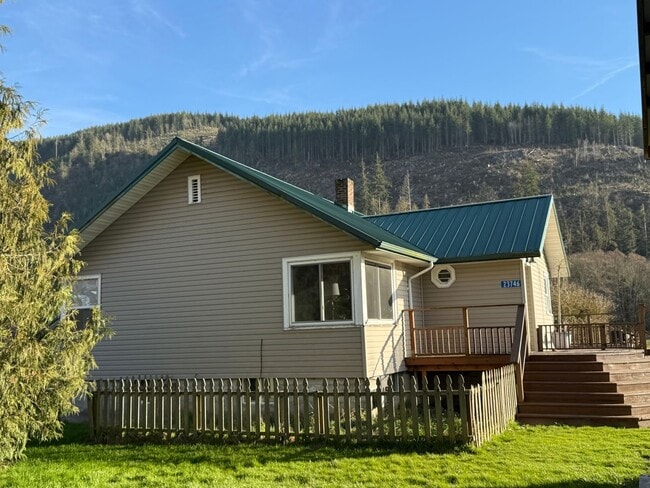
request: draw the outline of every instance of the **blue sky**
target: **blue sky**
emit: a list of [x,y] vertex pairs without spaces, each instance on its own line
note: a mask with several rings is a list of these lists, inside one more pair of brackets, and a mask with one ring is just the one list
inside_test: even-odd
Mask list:
[[64,134],[91,126],[124,121],[153,114],[180,111],[229,113],[243,116],[360,107],[371,104],[449,98],[488,102],[560,104],[602,108],[614,112],[640,113],[641,102],[636,31],[636,1],[628,0],[465,1],[286,0],[190,0],[19,0],[0,4],[0,23],[10,26],[12,35],[1,40],[6,50],[0,57],[0,71],[8,83],[20,85],[21,93],[47,110],[44,135]]

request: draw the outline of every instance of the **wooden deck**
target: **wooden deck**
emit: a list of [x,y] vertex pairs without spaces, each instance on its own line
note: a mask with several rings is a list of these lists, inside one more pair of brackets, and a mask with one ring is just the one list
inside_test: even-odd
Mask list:
[[419,372],[446,371],[488,371],[511,363],[511,354],[501,354],[499,355],[455,355],[433,356],[419,356],[406,358],[406,365],[410,371]]
[[[437,324],[433,325],[416,324],[416,313],[423,310],[408,310],[411,345],[409,357],[405,360],[407,367],[410,371],[422,373],[441,371],[476,372],[492,370],[519,361],[519,350],[527,344],[522,335],[526,333],[525,318],[525,308],[523,304],[507,304],[503,305],[468,307],[439,307],[434,310],[457,310],[462,318],[462,325]],[[486,326],[470,324],[469,310],[475,308],[506,308],[507,306],[517,312],[513,323],[496,326]]]

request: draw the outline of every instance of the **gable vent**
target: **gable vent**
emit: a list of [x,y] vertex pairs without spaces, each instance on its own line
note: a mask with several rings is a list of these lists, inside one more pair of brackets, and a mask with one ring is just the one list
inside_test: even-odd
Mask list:
[[200,175],[196,175],[188,177],[188,203],[192,204],[201,203],[201,184]]

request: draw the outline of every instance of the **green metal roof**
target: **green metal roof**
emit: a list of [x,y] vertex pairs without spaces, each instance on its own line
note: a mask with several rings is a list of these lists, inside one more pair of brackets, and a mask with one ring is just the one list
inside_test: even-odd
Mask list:
[[[217,153],[183,139],[176,137],[164,148],[140,175],[101,210],[87,221],[81,228],[82,233],[96,222],[101,222],[101,216],[117,203],[134,188],[155,171],[158,166],[178,151],[193,155],[239,178],[257,186],[299,207],[320,219],[354,236],[376,248],[424,261],[435,261],[436,258],[401,238],[366,220],[359,214],[350,212],[326,199],[257,170],[223,156]],[[97,229],[91,234],[98,234]]]
[[428,253],[438,257],[438,263],[452,263],[541,256],[548,221],[553,203],[552,195],[538,196],[448,207],[392,214],[364,217],[369,221],[398,236]]

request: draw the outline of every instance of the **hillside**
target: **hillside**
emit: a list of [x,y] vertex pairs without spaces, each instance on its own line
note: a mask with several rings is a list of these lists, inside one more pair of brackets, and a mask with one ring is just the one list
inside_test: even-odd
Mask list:
[[640,147],[640,118],[578,108],[498,106],[441,101],[398,105],[382,105],[327,114],[314,113],[244,119],[216,114],[169,114],[84,130],[71,135],[42,141],[40,152],[43,159],[53,161],[57,185],[48,191],[56,213],[70,210],[80,224],[134,176],[176,134],[331,199],[334,177],[350,176],[357,181],[357,205],[367,211],[377,210],[359,197],[364,190],[378,195],[376,177],[377,167],[387,175],[390,196],[380,209],[404,208],[404,194],[409,194],[412,205],[437,206],[538,193],[553,193],[557,199],[564,236],[570,253],[596,249],[614,249],[648,255],[647,210],[650,200],[650,166],[644,161]]

